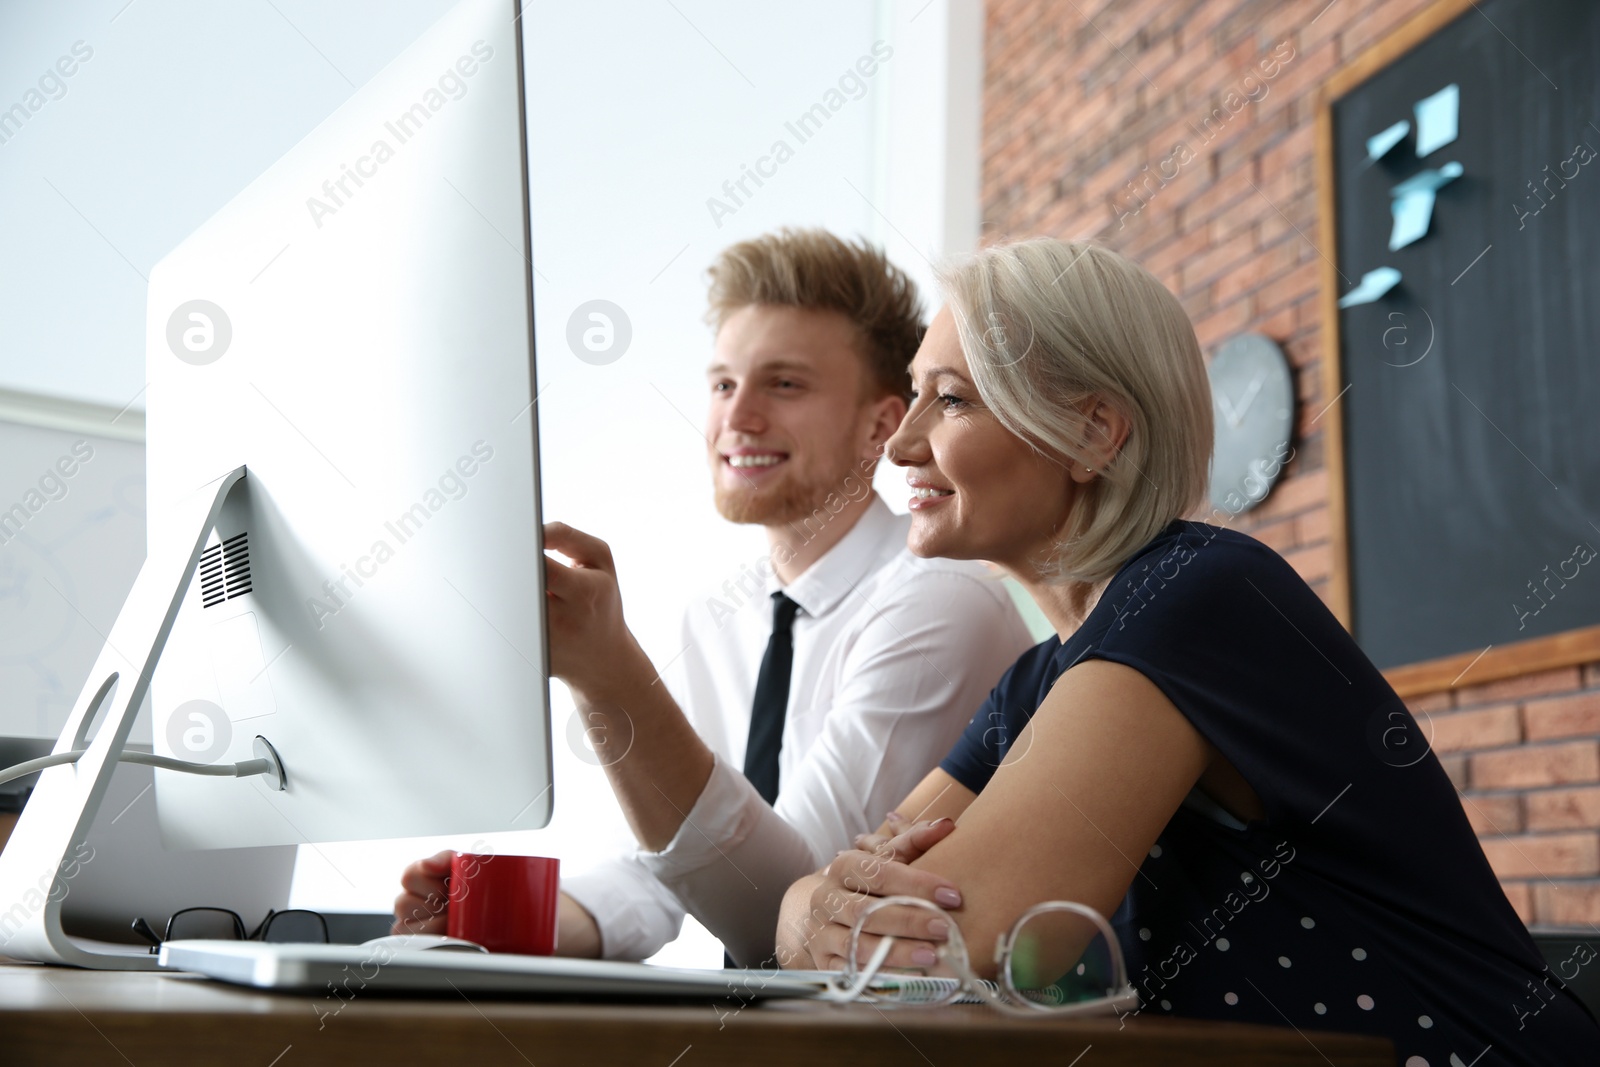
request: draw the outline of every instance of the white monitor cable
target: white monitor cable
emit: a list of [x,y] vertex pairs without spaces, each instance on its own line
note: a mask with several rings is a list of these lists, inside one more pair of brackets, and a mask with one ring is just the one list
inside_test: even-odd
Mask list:
[[[236,763],[218,764],[202,764],[149,753],[125,751],[118,756],[119,761],[197,775],[235,777],[265,776],[273,789],[281,791],[285,786],[284,770],[276,752],[266,739],[258,735],[255,740],[254,750],[257,758]],[[0,784],[53,767],[74,764],[89,750],[80,749],[31,759],[0,770]]]

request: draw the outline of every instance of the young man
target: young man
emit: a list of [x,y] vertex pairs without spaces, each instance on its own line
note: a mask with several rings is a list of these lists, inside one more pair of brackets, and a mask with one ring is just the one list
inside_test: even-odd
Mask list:
[[[644,959],[677,935],[686,909],[722,940],[732,960],[750,967],[770,957],[784,889],[869,831],[943,757],[1006,668],[1033,642],[1003,587],[979,564],[917,559],[905,547],[907,519],[895,516],[870,488],[878,457],[908,409],[908,366],[922,335],[915,285],[877,250],[816,230],[783,231],[732,246],[712,265],[709,320],[715,330],[706,439],[718,510],[727,520],[764,526],[770,556],[716,580],[711,594],[686,610],[683,653],[663,680],[626,627],[612,558],[605,543],[558,523],[546,527],[546,547],[571,561],[547,563],[552,675],[568,683],[640,849],[563,883],[557,951],[570,955]],[[441,931],[446,852],[408,867],[396,905],[396,930]]]

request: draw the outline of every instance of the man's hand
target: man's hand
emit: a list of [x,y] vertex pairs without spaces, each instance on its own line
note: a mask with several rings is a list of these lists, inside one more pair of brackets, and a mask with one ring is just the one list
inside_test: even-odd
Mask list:
[[567,558],[569,564],[547,556],[545,568],[551,675],[567,683],[580,703],[607,700],[621,670],[646,670],[646,682],[653,680],[648,660],[625,624],[613,557],[607,543],[561,523],[549,523],[544,526],[545,548]]
[[395,920],[391,928],[393,934],[445,934],[447,930],[448,891],[446,883],[451,867],[452,853],[447,850],[413,863],[406,868],[401,877],[402,891],[394,902]]
[[[446,934],[448,930],[448,893],[446,880],[450,872],[452,853],[447,850],[410,864],[402,874],[402,891],[394,903],[395,920],[391,928],[392,934]],[[598,927],[592,915],[563,891],[558,898],[556,955],[596,958],[600,955],[601,941]]]
[[[904,895],[927,899],[949,910],[961,907],[960,890],[943,877],[908,866],[956,828],[953,819],[908,824],[891,815],[890,828],[907,827],[892,837],[876,834],[857,837],[857,850],[841,852],[825,870],[796,882],[786,895],[780,915],[777,958],[785,968],[835,970],[842,968],[848,955],[851,932],[862,911],[878,897]],[[866,963],[884,934],[897,938],[883,965],[890,968],[928,968],[936,964],[936,944],[948,939],[949,924],[920,908],[888,907],[874,911],[860,941],[858,963]]]

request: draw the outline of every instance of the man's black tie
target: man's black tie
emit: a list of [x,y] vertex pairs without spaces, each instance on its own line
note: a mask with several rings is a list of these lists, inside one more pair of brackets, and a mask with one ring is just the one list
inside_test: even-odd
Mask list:
[[[778,792],[780,752],[790,685],[793,655],[792,624],[800,606],[781,592],[773,593],[773,629],[760,666],[754,697],[743,772],[768,804],[774,803]],[[731,969],[738,966],[725,951],[724,966]]]
[[779,780],[779,761],[790,686],[793,657],[792,625],[800,606],[781,592],[773,593],[773,629],[760,666],[754,698],[743,772],[770,805],[777,799]]

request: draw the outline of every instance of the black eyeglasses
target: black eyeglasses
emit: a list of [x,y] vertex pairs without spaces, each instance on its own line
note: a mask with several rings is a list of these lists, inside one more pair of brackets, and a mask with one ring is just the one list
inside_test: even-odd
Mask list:
[[131,925],[134,932],[151,943],[150,953],[155,954],[164,941],[198,939],[221,940],[257,940],[276,943],[330,943],[326,919],[318,913],[302,909],[280,911],[270,910],[258,926],[247,935],[242,917],[230,909],[211,907],[192,907],[175,912],[167,921],[164,936],[158,936],[144,917],[135,918]]

